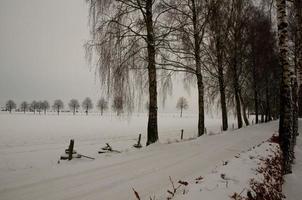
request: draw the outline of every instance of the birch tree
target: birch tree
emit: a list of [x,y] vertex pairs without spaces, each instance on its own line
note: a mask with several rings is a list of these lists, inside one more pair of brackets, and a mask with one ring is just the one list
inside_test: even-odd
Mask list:
[[291,152],[292,139],[293,135],[293,109],[292,86],[292,79],[294,76],[294,71],[293,67],[289,64],[288,55],[288,27],[286,5],[286,0],[277,0],[277,17],[278,27],[279,49],[279,58],[282,69],[281,91],[280,100],[281,107],[280,108],[279,134],[280,138],[280,144],[283,154],[283,173],[286,174],[291,173],[292,168],[291,163],[293,152]]
[[242,67],[243,62],[243,58],[242,54],[245,50],[245,38],[247,29],[246,22],[248,19],[249,8],[248,1],[244,0],[235,0],[231,2],[230,22],[231,20],[230,27],[230,31],[228,37],[228,50],[230,63],[229,61],[229,66],[230,83],[232,87],[232,93],[234,96],[237,121],[238,128],[241,128],[243,126],[242,115],[242,102],[240,96],[241,96],[240,83],[240,74]]
[[153,0],[87,0],[90,6],[90,15],[92,39],[86,44],[86,48],[90,54],[89,58],[96,58],[99,73],[102,85],[106,88],[109,95],[122,97],[124,106],[130,111],[133,107],[133,99],[135,88],[144,86],[144,80],[148,80],[149,107],[149,111],[147,131],[147,145],[156,142],[158,137],[157,108],[158,110],[157,95],[156,52],[157,48],[171,30],[161,29],[161,16],[167,11],[160,6],[161,1]]
[[299,110],[299,117],[302,117],[302,1],[300,0],[294,0],[295,20],[294,20],[296,24],[296,38],[295,43],[296,57],[295,61],[297,71],[298,79],[298,88],[299,94],[298,92]]
[[165,8],[169,10],[169,20],[173,25],[173,34],[169,38],[169,40],[165,41],[161,57],[163,61],[160,65],[164,70],[179,72],[184,72],[196,81],[198,93],[198,136],[203,135],[205,127],[204,120],[204,85],[202,68],[204,65],[202,58],[202,43],[204,42],[204,38],[209,16],[208,1],[190,0],[183,1],[179,0],[177,1],[163,1]]
[[[220,97],[220,102],[222,121],[222,129],[227,131],[228,127],[228,120],[226,98],[226,86],[225,79],[226,63],[227,65],[226,58],[226,42],[225,38],[227,38],[229,31],[229,24],[228,26],[229,21],[227,16],[229,11],[228,10],[228,1],[220,0],[212,0],[209,8],[213,11],[210,14],[208,33],[209,31],[209,38],[210,42],[208,46],[208,54],[209,60],[214,69],[213,72],[210,69],[211,73],[210,73],[218,82],[219,91]],[[216,95],[216,89],[212,97],[214,99]]]

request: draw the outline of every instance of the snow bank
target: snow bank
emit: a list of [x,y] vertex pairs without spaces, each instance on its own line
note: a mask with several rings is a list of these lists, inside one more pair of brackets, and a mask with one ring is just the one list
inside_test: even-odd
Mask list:
[[[237,155],[232,159],[228,161],[226,160],[222,161],[222,165],[213,169],[211,173],[204,176],[203,175],[188,183],[188,187],[181,183],[174,183],[175,187],[179,187],[176,192],[175,192],[171,183],[171,188],[168,192],[168,199],[182,200],[186,199],[193,200],[206,199],[217,200],[234,199],[238,200],[249,199],[254,199],[253,196],[260,195],[272,195],[278,195],[282,196],[280,187],[275,189],[275,187],[281,186],[282,182],[281,172],[281,164],[277,162],[280,161],[280,149],[279,145],[273,142],[265,142],[247,151]],[[275,165],[273,167],[267,165]]]
[[[299,200],[301,199],[302,177],[302,146],[301,133],[300,136],[297,137],[297,143],[295,149],[295,158],[296,156],[295,162],[293,166],[293,173],[285,176],[285,181],[283,189],[286,197],[286,199],[293,200]],[[301,127],[301,124],[299,124],[299,127]]]

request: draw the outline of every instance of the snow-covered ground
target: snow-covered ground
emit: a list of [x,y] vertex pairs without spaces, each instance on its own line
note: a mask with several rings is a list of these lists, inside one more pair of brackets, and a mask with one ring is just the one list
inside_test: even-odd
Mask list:
[[285,181],[283,189],[287,200],[299,200],[301,199],[302,179],[302,134],[302,124],[300,120],[299,122],[299,130],[300,134],[297,138],[297,143],[295,149],[295,157],[296,155],[295,163],[293,166],[293,173],[285,176]]
[[[181,129],[185,130],[184,138],[196,137],[196,116],[187,116],[181,119],[176,115],[161,115],[159,121],[159,131],[161,142],[139,150],[130,147],[135,143],[139,133],[143,134],[143,144],[145,143],[146,115],[134,116],[128,120],[120,119],[110,115],[103,117],[94,115],[88,116],[53,115],[41,116],[14,114],[15,115],[0,114],[0,199],[57,199],[134,199],[133,188],[145,199],[156,194],[157,199],[165,199],[167,190],[170,186],[169,176],[176,180],[191,180],[197,177],[209,174],[224,161],[231,159],[237,154],[271,137],[277,131],[278,123],[274,122],[259,125],[215,135],[209,134],[195,140],[166,144],[179,139]],[[70,138],[75,139],[75,148],[78,152],[97,158],[92,160],[83,158],[70,161],[62,161],[58,164],[58,159],[68,145]],[[220,120],[216,120],[207,118],[206,124],[208,133],[220,133]],[[115,149],[124,151],[119,154],[98,154],[97,151],[104,146],[105,142],[109,142]]]
[[[197,177],[193,180],[189,181],[187,186],[183,185],[178,189],[176,195],[170,193],[170,197],[174,196],[173,200],[197,200],[202,199],[221,200],[228,199],[232,196],[236,199],[241,199],[240,197],[247,198],[247,193],[250,192],[252,196],[257,196],[251,187],[251,180],[258,183],[263,183],[267,181],[264,177],[264,172],[261,170],[267,167],[265,162],[267,158],[272,159],[276,157],[276,155],[280,155],[281,151],[278,144],[267,141],[265,142],[237,155],[230,160],[226,161],[220,166],[212,171],[211,173],[204,176]],[[271,177],[274,181],[280,177]],[[281,171],[281,165],[277,168]],[[267,186],[266,189],[273,189]],[[176,183],[178,185],[182,185],[180,184]]]
[[[12,171],[22,170],[31,168],[35,169],[44,168],[57,165],[58,159],[68,145],[70,139],[75,139],[75,149],[80,153],[94,157],[99,157],[97,151],[108,143],[115,149],[123,151],[129,151],[133,149],[132,146],[137,140],[140,133],[142,134],[142,144],[146,144],[147,114],[134,114],[130,117],[118,117],[114,114],[109,114],[102,116],[93,113],[87,116],[83,114],[78,114],[74,116],[69,113],[63,113],[58,117],[55,112],[47,115],[34,115],[31,113],[26,114],[20,113],[8,114],[3,111],[0,115],[0,174],[6,174]],[[197,119],[196,115],[185,115],[182,119],[177,112],[176,114],[159,114],[159,135],[161,143],[170,143],[180,139],[181,129],[184,129],[184,138],[187,139],[197,136]],[[220,120],[207,118],[207,132],[211,134],[220,132]]]

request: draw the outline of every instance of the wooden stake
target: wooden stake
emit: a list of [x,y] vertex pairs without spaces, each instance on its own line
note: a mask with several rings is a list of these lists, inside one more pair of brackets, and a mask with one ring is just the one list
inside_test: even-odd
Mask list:
[[183,140],[183,135],[184,131],[185,130],[181,129],[181,140]]
[[72,158],[73,151],[74,145],[74,140],[72,140],[74,139],[70,140],[69,150],[68,155],[68,160],[71,160]]
[[136,148],[141,148],[142,147],[141,142],[141,134],[139,134],[138,140],[137,144],[132,145]]

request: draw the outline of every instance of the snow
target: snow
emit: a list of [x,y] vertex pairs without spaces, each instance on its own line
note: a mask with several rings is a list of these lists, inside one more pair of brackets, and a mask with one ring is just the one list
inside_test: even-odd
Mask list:
[[[41,116],[14,114],[15,115],[0,114],[0,200],[17,199],[31,200],[36,199],[75,199],[134,199],[133,187],[144,200],[154,195],[159,199],[164,199],[167,195],[167,190],[170,186],[169,175],[175,180],[192,180],[197,177],[209,174],[225,161],[271,137],[277,130],[278,126],[277,122],[273,122],[249,127],[239,130],[233,130],[214,135],[210,134],[197,139],[175,143],[180,138],[180,130],[184,129],[184,138],[190,138],[196,136],[196,128],[197,120],[196,116],[187,116],[179,119],[178,114],[172,115],[160,115],[159,122],[159,129],[160,143],[139,149],[132,148],[139,134],[142,133],[142,144],[145,144],[146,115],[137,115],[128,120],[117,118],[113,115],[102,116],[94,115],[84,116],[80,115],[72,116],[67,114],[60,116],[51,115]],[[75,150],[80,153],[97,158],[92,160],[83,158],[70,161],[62,161],[58,165],[58,159],[68,145],[70,138],[75,139]],[[220,120],[207,118],[206,125],[209,133],[220,133]],[[122,153],[97,154],[97,151],[108,141],[114,149],[122,150]]]
[[197,200],[201,198],[201,197],[205,199],[222,200],[226,199],[231,196],[235,193],[239,194],[243,197],[247,197],[247,192],[252,191],[250,187],[250,182],[252,179],[258,182],[262,183],[265,181],[263,175],[257,172],[257,170],[260,166],[264,166],[263,160],[269,157],[274,157],[275,153],[280,151],[279,145],[275,143],[268,142],[264,142],[264,143],[249,150],[240,154],[233,158],[225,164],[212,171],[211,173],[202,178],[202,180],[196,182],[195,180],[190,182],[189,187],[185,188],[187,194],[183,195],[181,193],[176,196],[175,200],[179,199]]
[[300,200],[301,198],[302,178],[302,146],[301,125],[302,125],[300,120],[299,123],[299,130],[300,134],[297,138],[297,143],[295,149],[295,155],[296,157],[295,162],[293,166],[293,173],[285,176],[285,182],[283,186],[283,190],[286,197],[286,199],[293,200]]

